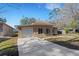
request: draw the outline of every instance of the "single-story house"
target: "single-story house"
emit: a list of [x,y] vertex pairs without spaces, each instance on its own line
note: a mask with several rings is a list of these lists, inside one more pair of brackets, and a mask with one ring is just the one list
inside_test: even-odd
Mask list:
[[57,27],[56,27],[49,23],[45,22],[36,22],[34,23],[33,23],[29,25],[21,26],[23,25],[18,25],[17,27],[19,35],[18,36],[23,38],[26,37],[44,37],[54,35],[58,34],[57,33]]
[[10,26],[5,23],[0,22],[0,36],[13,36],[14,34],[14,28]]

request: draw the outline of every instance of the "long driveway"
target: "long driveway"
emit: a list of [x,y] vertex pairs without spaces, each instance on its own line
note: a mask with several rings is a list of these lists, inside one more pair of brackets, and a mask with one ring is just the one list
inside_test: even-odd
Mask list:
[[19,38],[17,42],[18,42],[18,48],[20,57],[21,56],[79,56],[79,50],[70,49],[59,45],[51,42],[49,42],[45,40],[36,39],[30,38]]

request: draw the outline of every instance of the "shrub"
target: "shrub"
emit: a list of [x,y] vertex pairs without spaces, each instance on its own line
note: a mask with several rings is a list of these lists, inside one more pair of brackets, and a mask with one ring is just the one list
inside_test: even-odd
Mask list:
[[68,33],[69,31],[69,29],[68,28],[64,28],[65,33]]

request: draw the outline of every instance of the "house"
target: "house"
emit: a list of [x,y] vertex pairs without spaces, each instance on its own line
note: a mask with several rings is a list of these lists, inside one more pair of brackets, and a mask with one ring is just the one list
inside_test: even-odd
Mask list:
[[19,33],[19,37],[23,37],[21,38],[28,37],[44,37],[54,35],[58,34],[57,33],[57,27],[56,27],[49,23],[45,22],[37,22],[33,23],[29,25],[22,26],[22,25],[17,26],[18,31]]
[[14,34],[14,28],[13,28],[5,23],[0,22],[0,36],[13,36]]

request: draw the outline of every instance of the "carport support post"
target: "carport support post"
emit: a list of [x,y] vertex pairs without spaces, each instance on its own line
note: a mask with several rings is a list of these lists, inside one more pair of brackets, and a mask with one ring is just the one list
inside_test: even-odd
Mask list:
[[50,35],[52,35],[53,34],[52,29],[51,27],[50,31]]
[[21,36],[21,30],[18,30],[18,32],[19,36],[17,37],[21,38],[22,34]]

